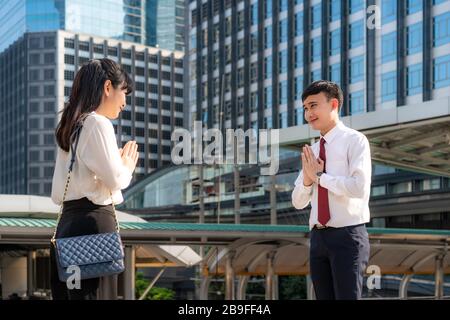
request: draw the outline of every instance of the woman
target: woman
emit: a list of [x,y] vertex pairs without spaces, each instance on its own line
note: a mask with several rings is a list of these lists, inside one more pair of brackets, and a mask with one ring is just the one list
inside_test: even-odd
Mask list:
[[[63,206],[62,214],[55,238],[61,238],[116,231],[112,200],[116,205],[123,201],[121,190],[129,186],[138,158],[137,143],[129,140],[122,150],[118,148],[113,126],[110,120],[117,119],[126,104],[126,96],[134,90],[132,80],[120,65],[109,59],[105,59],[91,60],[82,66],[75,76],[69,101],[63,110],[61,119],[56,129],[56,137],[58,149],[52,187],[52,199],[57,205],[62,203],[71,154],[70,146],[75,138],[73,132],[83,122],[75,155],[75,160]],[[81,289],[69,289],[65,282],[59,281],[55,257],[55,252],[52,245],[51,250],[51,287],[53,299],[86,300],[94,300],[98,298],[97,293],[100,284],[107,295],[102,297],[112,299],[117,298],[117,275],[106,277],[81,280]]]

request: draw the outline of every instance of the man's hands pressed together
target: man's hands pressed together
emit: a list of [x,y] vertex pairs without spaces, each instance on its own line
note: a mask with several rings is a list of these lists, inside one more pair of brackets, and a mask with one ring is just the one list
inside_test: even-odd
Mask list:
[[308,144],[303,147],[303,151],[301,155],[302,162],[303,178],[303,182],[305,186],[309,186],[316,182],[318,177],[316,176],[317,172],[324,172],[324,161],[319,158],[316,159],[312,150]]

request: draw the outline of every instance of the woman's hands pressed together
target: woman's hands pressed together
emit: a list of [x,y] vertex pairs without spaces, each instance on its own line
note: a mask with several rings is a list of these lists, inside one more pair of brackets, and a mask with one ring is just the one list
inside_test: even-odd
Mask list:
[[123,163],[131,172],[135,172],[134,171],[139,157],[138,146],[135,140],[131,141],[128,141],[125,145],[123,149],[121,148],[119,149]]

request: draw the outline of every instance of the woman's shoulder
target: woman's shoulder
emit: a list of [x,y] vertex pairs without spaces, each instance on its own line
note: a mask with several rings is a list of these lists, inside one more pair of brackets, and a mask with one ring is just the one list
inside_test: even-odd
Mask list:
[[90,113],[84,121],[83,127],[89,130],[95,129],[100,130],[114,130],[111,121],[105,117],[101,115],[94,113]]

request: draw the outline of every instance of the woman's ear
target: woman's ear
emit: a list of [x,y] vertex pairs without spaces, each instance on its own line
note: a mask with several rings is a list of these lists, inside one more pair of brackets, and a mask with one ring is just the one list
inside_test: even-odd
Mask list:
[[110,80],[106,80],[104,84],[104,92],[106,96],[110,96],[109,95],[111,88],[112,84]]

